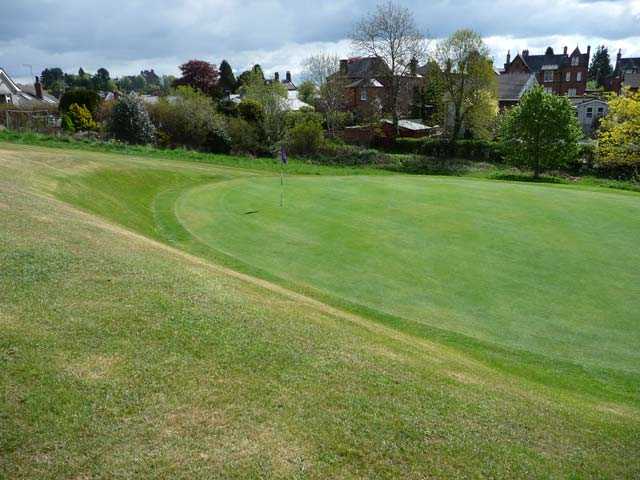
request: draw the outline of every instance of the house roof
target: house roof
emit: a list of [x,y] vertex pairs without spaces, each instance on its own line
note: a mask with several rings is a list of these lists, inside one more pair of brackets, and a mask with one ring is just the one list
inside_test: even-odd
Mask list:
[[629,70],[635,71],[636,73],[640,72],[640,56],[635,58],[620,58],[617,63],[616,68],[617,71],[622,72]]
[[605,106],[609,106],[607,102],[603,100],[598,98],[580,97],[573,97],[569,99],[573,106],[577,108],[581,108],[585,107],[590,104],[600,104]]
[[6,72],[0,67],[0,94],[11,95],[13,104],[18,107],[22,105],[35,106],[54,106],[58,104],[58,100],[53,96],[43,90],[43,99],[37,98],[34,85],[21,85],[14,82]]
[[537,84],[537,81],[534,74],[526,73],[511,73],[509,74],[503,74],[498,77],[498,96],[499,100],[519,100],[528,89]]
[[[35,85],[31,84],[18,84],[22,92],[24,92],[37,99],[37,97],[35,89]],[[43,99],[40,101],[53,105],[58,104],[58,99],[43,89]]]
[[347,76],[350,78],[365,78],[374,76],[385,73],[390,73],[389,68],[381,58],[373,57],[360,58],[360,57],[347,59]]
[[588,65],[589,59],[589,54],[582,54],[577,47],[570,55],[564,54],[554,54],[550,48],[544,55],[517,54],[529,68],[532,72],[536,73],[542,70],[555,70],[566,66],[570,66],[571,58],[576,55],[580,55],[580,65]]

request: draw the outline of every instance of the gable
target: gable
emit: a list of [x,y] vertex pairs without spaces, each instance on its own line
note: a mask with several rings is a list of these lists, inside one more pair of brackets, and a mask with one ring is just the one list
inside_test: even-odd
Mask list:
[[0,68],[0,94],[16,94],[21,92],[20,88],[15,84],[4,70]]

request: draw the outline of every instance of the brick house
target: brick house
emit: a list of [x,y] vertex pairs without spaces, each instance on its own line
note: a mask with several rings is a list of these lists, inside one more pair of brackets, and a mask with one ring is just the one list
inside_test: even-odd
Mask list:
[[577,46],[570,55],[566,46],[562,54],[555,54],[553,48],[548,47],[544,55],[530,55],[526,49],[512,60],[509,52],[503,74],[522,73],[535,74],[538,83],[544,87],[547,92],[559,95],[567,95],[571,97],[583,96],[587,88],[588,70],[590,59],[591,47],[589,46],[586,53],[582,54]]
[[632,58],[622,58],[622,53],[620,49],[617,55],[616,64],[614,71],[608,82],[607,89],[620,94],[624,88],[628,88],[632,91],[638,91],[640,88],[640,57]]
[[[391,111],[389,104],[392,76],[391,71],[383,59],[374,57],[358,57],[340,60],[340,69],[338,73],[330,77],[329,81],[339,79],[344,85],[344,92],[345,100],[344,109],[355,113],[357,117],[365,118],[387,114]],[[424,78],[418,74],[418,63],[413,61],[403,83],[403,90],[400,94],[400,116],[406,116],[410,111],[414,88],[421,85]]]

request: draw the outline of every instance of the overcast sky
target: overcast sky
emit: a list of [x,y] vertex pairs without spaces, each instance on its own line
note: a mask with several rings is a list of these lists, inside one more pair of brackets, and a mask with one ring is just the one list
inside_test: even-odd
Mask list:
[[[0,66],[19,79],[30,77],[30,64],[35,75],[46,67],[58,66],[69,72],[77,72],[79,66],[90,72],[104,66],[115,76],[138,73],[142,69],[154,68],[159,74],[176,74],[178,65],[192,58],[203,59],[218,64],[225,57],[238,73],[257,62],[268,72],[292,70],[296,74],[300,72],[302,59],[316,51],[334,52],[343,56],[354,54],[347,39],[354,22],[375,6],[376,0],[285,1],[281,0],[113,0],[109,1],[77,0],[6,0],[0,9]],[[572,49],[578,44],[584,52],[587,45],[607,44],[613,61],[619,48],[628,56],[640,56],[640,0],[492,0],[488,1],[407,0],[399,2],[414,12],[419,25],[430,38],[438,39],[460,28],[471,28],[482,34],[492,51],[496,65],[502,64],[508,50],[514,52],[527,48],[533,53],[543,52],[548,44],[560,51],[565,44]]]

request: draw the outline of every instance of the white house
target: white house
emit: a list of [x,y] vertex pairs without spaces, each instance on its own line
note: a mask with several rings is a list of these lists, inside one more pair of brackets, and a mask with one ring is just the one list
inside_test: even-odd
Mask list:
[[21,85],[14,82],[4,70],[0,67],[0,105],[11,105],[17,109],[49,109],[57,107],[59,101],[53,96],[44,91],[38,77],[36,77],[34,85]]
[[585,135],[590,136],[598,127],[599,122],[601,118],[607,115],[608,111],[608,103],[600,98],[590,97],[574,97],[570,99],[576,110],[577,117]]

